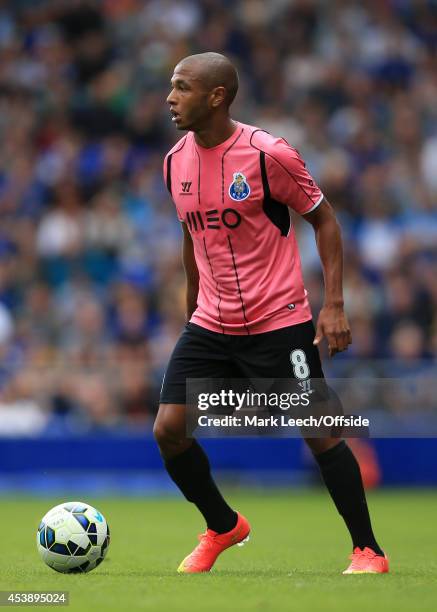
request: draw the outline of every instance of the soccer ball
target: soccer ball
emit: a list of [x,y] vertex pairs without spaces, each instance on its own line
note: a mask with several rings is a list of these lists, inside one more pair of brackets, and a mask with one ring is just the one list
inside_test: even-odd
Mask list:
[[106,555],[110,540],[110,531],[105,519],[100,512],[88,504],[76,501],[63,503],[52,508],[42,519],[38,528],[36,541],[39,554],[45,563],[54,570],[64,573],[78,573],[91,571],[101,563]]

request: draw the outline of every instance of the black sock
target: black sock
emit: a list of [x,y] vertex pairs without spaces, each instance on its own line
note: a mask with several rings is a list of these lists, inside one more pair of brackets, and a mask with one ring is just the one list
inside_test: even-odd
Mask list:
[[170,459],[165,461],[165,466],[171,478],[179,488],[189,502],[194,503],[205,518],[208,528],[218,533],[224,533],[233,529],[237,522],[237,515],[224,500],[211,475],[208,457],[198,442],[194,439],[192,445],[182,453]]
[[345,442],[341,441],[338,445],[314,457],[318,463],[323,479],[339,513],[343,517],[352,538],[353,546],[361,548],[368,547],[380,555],[384,554],[375,539],[372,528],[359,466],[352,452]]

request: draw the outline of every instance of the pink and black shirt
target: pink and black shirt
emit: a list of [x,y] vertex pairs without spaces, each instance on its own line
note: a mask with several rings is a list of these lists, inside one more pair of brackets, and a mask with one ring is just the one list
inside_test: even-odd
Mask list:
[[300,258],[289,209],[303,215],[315,209],[322,201],[323,195],[308,171],[298,152],[285,141],[255,127],[236,122],[237,129],[226,141],[212,148],[203,148],[196,143],[192,131],[183,137],[168,153],[164,162],[164,178],[177,210],[179,220],[187,225],[193,241],[195,258],[199,272],[198,306],[190,321],[218,333],[243,335],[263,333],[309,320],[312,316],[302,278]]

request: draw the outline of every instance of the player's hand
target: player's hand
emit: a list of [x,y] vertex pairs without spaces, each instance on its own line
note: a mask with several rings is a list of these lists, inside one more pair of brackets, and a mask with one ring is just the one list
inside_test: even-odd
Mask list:
[[316,334],[313,344],[318,346],[325,336],[328,343],[329,356],[332,357],[337,353],[346,350],[352,342],[351,332],[343,306],[337,305],[325,305],[321,310],[317,321]]

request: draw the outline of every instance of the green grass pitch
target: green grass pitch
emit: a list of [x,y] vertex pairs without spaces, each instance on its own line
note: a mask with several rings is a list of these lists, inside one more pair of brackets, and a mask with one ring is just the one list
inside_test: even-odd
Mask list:
[[230,489],[228,496],[233,505],[247,515],[252,525],[251,541],[242,548],[233,547],[220,557],[212,573],[192,576],[176,574],[176,568],[181,560],[192,548],[203,525],[194,507],[180,499],[123,499],[101,498],[84,500],[96,506],[106,517],[110,526],[112,539],[107,558],[95,571],[84,575],[61,575],[44,566],[37,553],[35,543],[36,528],[43,513],[63,499],[20,499],[0,498],[2,521],[0,568],[0,590],[69,590],[71,611],[106,610],[119,612],[123,610],[184,611],[240,611],[247,610],[279,612],[283,610],[353,612],[364,610],[416,611],[435,610],[437,605],[437,556],[436,535],[437,491],[378,492],[368,496],[377,535],[391,558],[391,574],[375,576],[341,576],[350,552],[349,537],[327,495],[323,491],[307,492],[237,492]]

